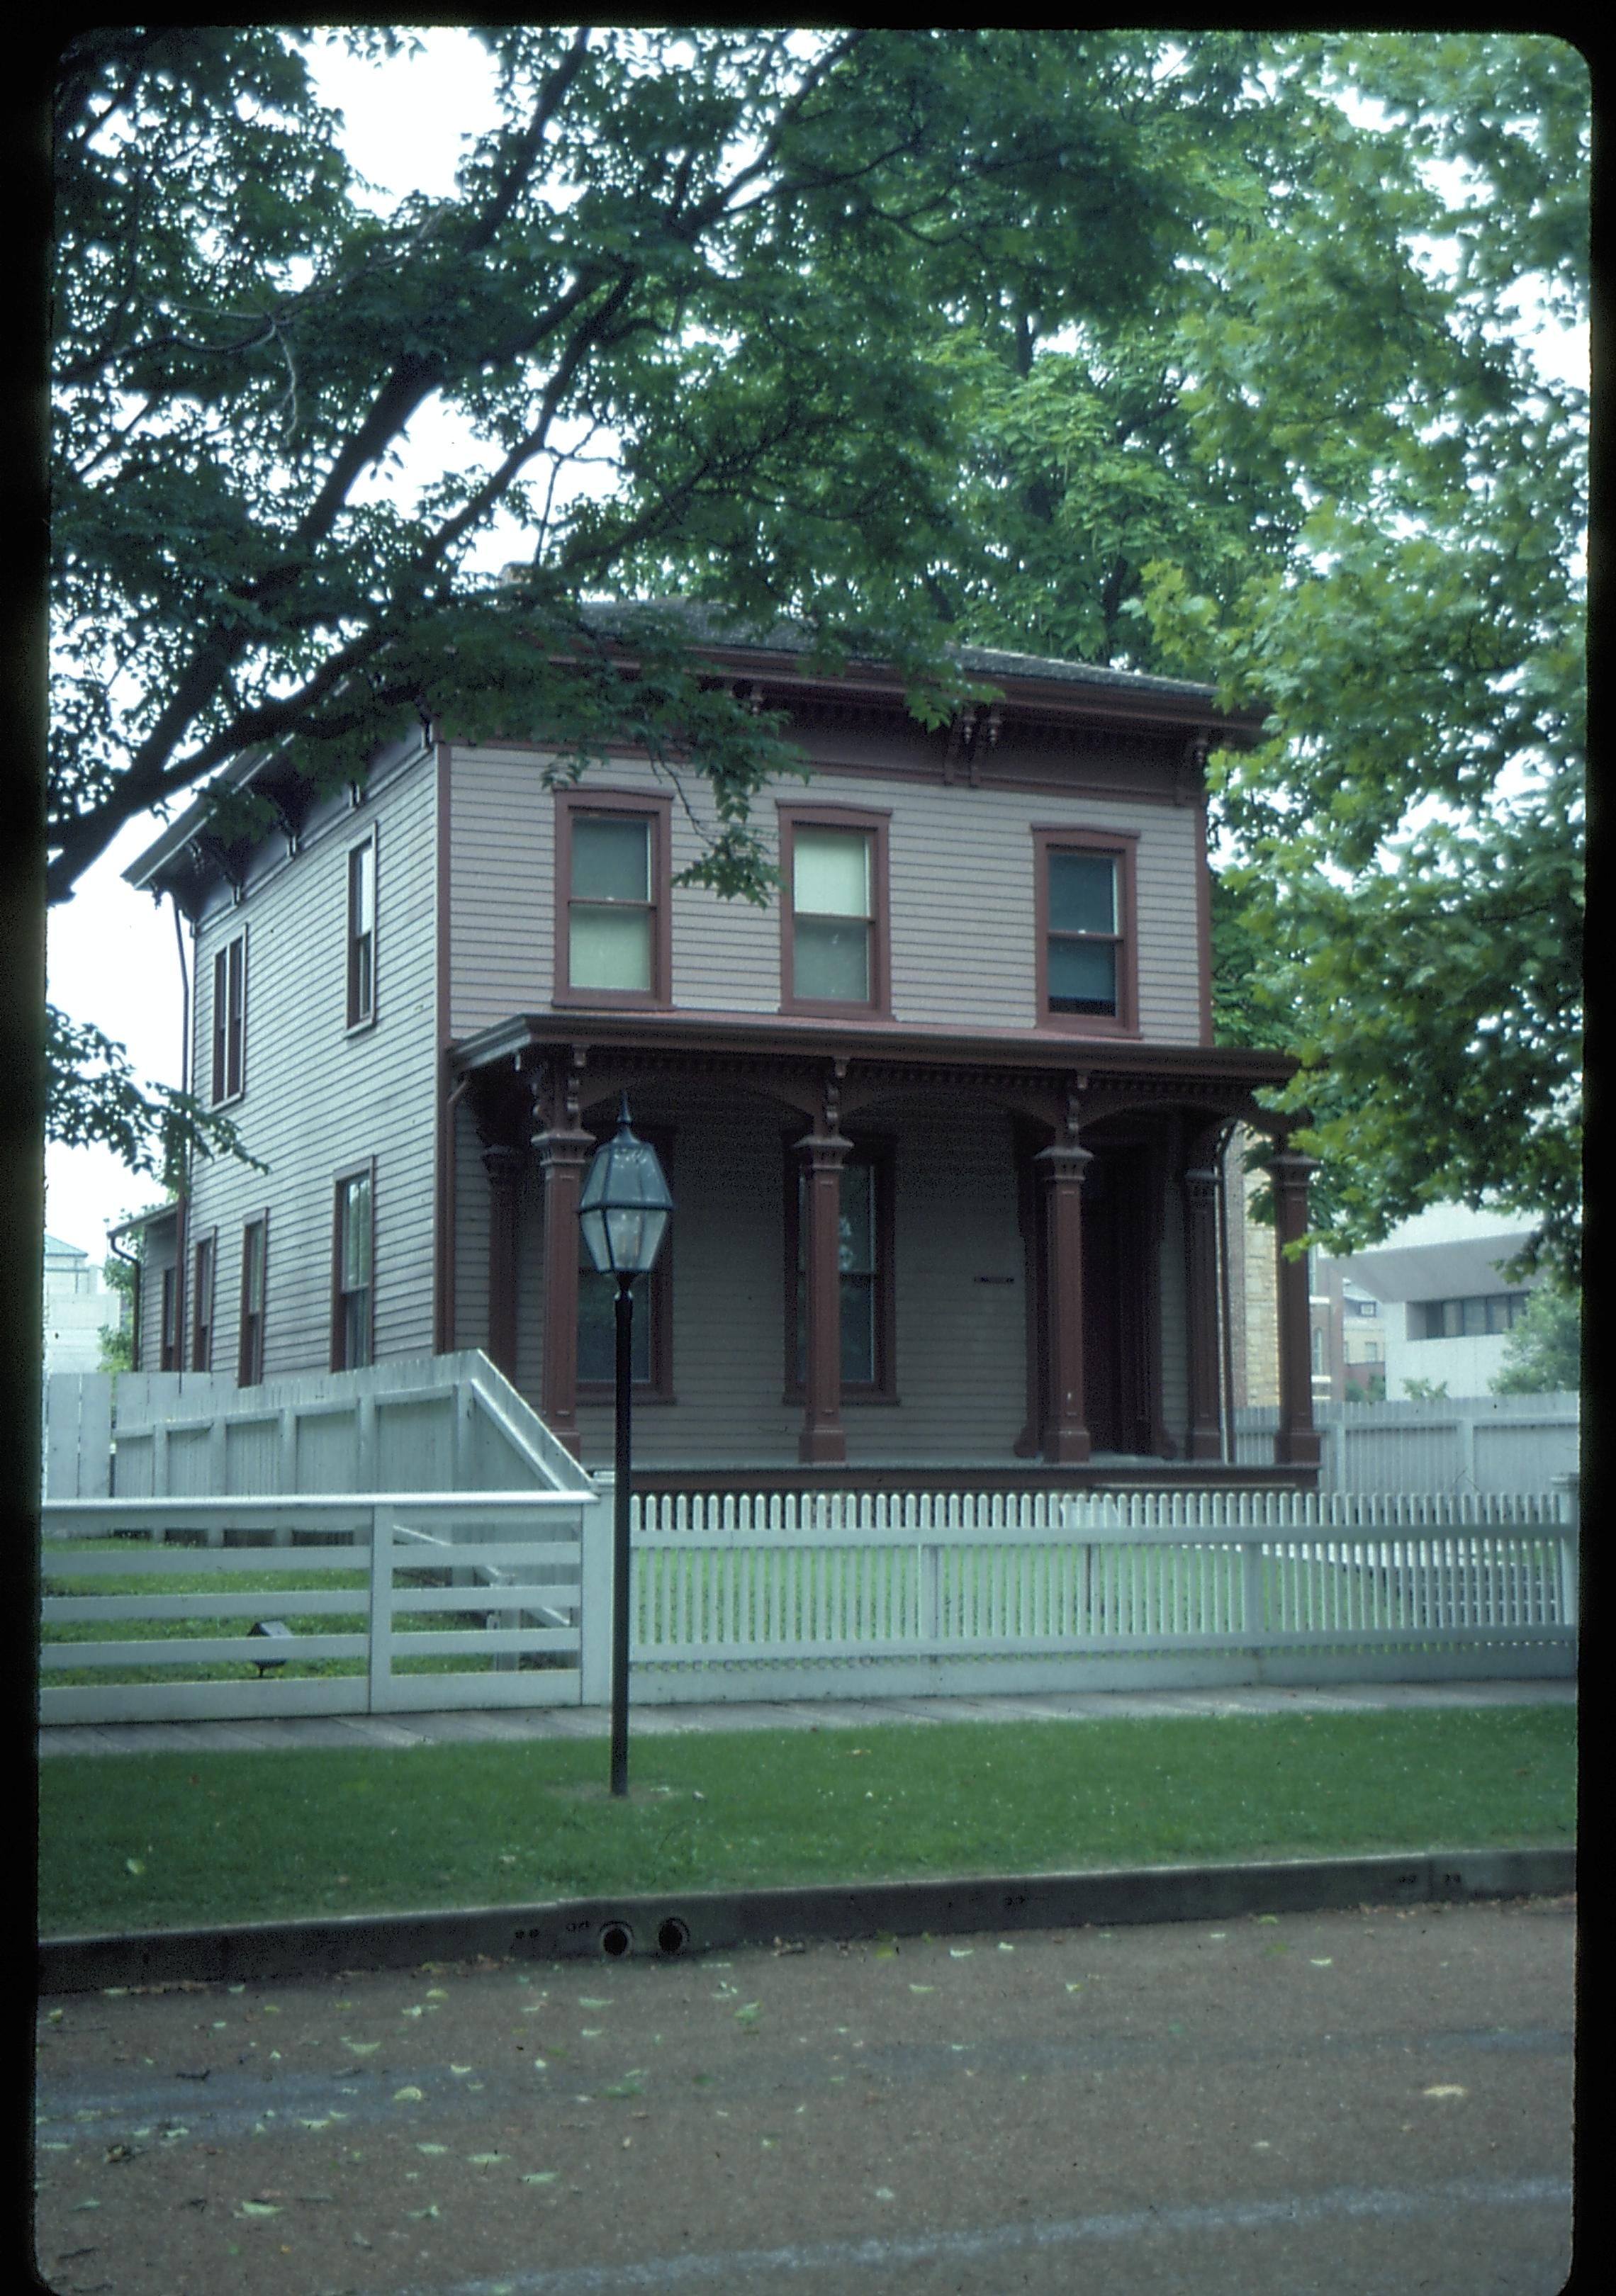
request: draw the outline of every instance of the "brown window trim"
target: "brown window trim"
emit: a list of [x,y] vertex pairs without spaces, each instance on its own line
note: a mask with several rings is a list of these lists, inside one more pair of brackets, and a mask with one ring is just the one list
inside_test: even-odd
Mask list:
[[241,1098],[245,1087],[245,1062],[247,938],[245,928],[235,933],[215,953],[212,975],[210,1103],[216,1107]]
[[[842,1402],[896,1405],[899,1399],[896,1388],[895,1144],[891,1138],[875,1135],[855,1143],[843,1166],[865,1164],[874,1171],[876,1251],[874,1334],[876,1378],[874,1382],[841,1382]],[[801,1405],[807,1391],[797,1372],[799,1219],[799,1181],[805,1164],[797,1143],[800,1136],[794,1128],[783,1136],[784,1318],[784,1375],[783,1402]]]
[[196,1372],[211,1372],[217,1273],[217,1228],[195,1236],[193,1241],[193,1285],[190,1367]]
[[[675,1223],[671,1221],[649,1280],[651,1323],[651,1362],[649,1381],[633,1382],[633,1402],[673,1405],[677,1400],[673,1382],[673,1329]],[[636,1133],[655,1149],[671,1191],[674,1185],[675,1134],[670,1128],[636,1122]],[[576,1382],[578,1404],[612,1402],[616,1382],[580,1379]],[[580,1239],[580,1293],[587,1256]]]
[[[331,1369],[365,1368],[375,1362],[376,1252],[376,1162],[373,1157],[344,1168],[334,1177],[331,1290]],[[367,1307],[366,1352],[365,1365],[349,1365],[346,1359],[346,1321],[343,1306],[346,1295],[341,1287],[344,1191],[356,1178],[367,1177],[370,1184],[370,1279]]]
[[[267,1300],[267,1248],[268,1214],[267,1210],[243,1223],[239,1311],[237,1386],[244,1387],[261,1383],[264,1376],[265,1322]],[[260,1307],[257,1319],[256,1349],[252,1344],[248,1303],[249,1238],[256,1229],[258,1234]]]
[[[666,1010],[671,1005],[671,798],[660,793],[583,787],[556,791],[554,972],[553,1003],[555,1006]],[[641,817],[651,822],[652,988],[648,991],[573,988],[570,983],[571,819],[575,814],[618,813]]]
[[[1084,1037],[1137,1037],[1139,1034],[1137,988],[1136,852],[1138,832],[1033,825],[1036,987],[1036,1026],[1041,1029]],[[1115,1015],[1052,1013],[1048,1008],[1049,855],[1064,850],[1103,855],[1113,858],[1117,865],[1117,965],[1118,1010]]]
[[[379,934],[379,840],[373,825],[366,836],[347,849],[344,893],[346,917],[346,1025],[349,1034],[358,1033],[373,1027],[377,1018],[377,948]],[[368,849],[370,857],[371,901],[368,1002],[361,1002],[360,934],[355,930],[354,870],[356,857]]]
[[[781,959],[781,1013],[810,1016],[890,1018],[890,810],[802,804],[776,800],[779,824]],[[799,828],[842,829],[866,833],[872,838],[871,998],[863,1001],[798,997],[794,985],[794,912],[792,896],[795,834]]]
[[168,1372],[178,1369],[178,1338],[176,1318],[178,1298],[178,1267],[173,1264],[160,1269],[159,1352],[159,1370]]

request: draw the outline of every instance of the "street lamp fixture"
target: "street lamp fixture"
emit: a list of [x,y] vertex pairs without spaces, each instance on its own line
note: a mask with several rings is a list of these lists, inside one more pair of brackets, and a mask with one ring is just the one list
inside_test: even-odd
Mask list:
[[628,1705],[630,1584],[631,1419],[633,1282],[651,1271],[661,1247],[674,1204],[655,1150],[633,1133],[627,1094],[622,1096],[618,1132],[592,1158],[579,1203],[580,1229],[594,1267],[616,1279],[615,1451],[611,1794],[620,1798],[628,1792]]

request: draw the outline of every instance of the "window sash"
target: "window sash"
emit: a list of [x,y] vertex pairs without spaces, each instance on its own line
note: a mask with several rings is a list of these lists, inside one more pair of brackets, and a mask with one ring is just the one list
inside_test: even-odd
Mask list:
[[339,1182],[336,1249],[336,1340],[334,1369],[364,1368],[372,1360],[372,1317],[373,1279],[373,1178],[368,1170]]
[[375,843],[372,837],[351,851],[349,857],[348,1021],[351,1028],[373,1018],[374,1004]]
[[656,1004],[667,997],[669,963],[667,875],[668,800],[604,791],[592,793],[590,801],[558,797],[556,989],[557,999]]
[[264,1312],[267,1265],[267,1222],[261,1218],[245,1225],[242,1233],[241,1335],[237,1383],[245,1386],[259,1383],[263,1375]]
[[212,1046],[212,1098],[216,1103],[238,1095],[243,1087],[244,1050],[244,964],[245,934],[237,936],[215,955],[213,980]]
[[211,1368],[215,1246],[213,1237],[200,1239],[194,1247],[192,1364],[193,1370],[207,1372]]
[[883,815],[866,823],[856,816],[817,818],[818,808],[799,811],[781,805],[783,993],[784,1006],[884,1012],[888,999],[886,923],[887,822]]
[[[854,1157],[843,1165],[841,1175],[841,1210],[838,1254],[841,1383],[844,1390],[875,1392],[883,1378],[882,1330],[886,1289],[891,1272],[881,1264],[880,1182],[874,1160]],[[807,1291],[808,1174],[798,1165],[796,1193],[795,1345],[792,1385],[800,1392],[807,1382]]]

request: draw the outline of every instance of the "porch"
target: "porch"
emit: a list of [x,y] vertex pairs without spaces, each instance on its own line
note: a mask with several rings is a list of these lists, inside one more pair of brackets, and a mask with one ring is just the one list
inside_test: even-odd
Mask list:
[[[482,1346],[562,1441],[589,1467],[609,1464],[612,1447],[609,1284],[580,1268],[577,1205],[590,1153],[615,1123],[620,1095],[669,1168],[677,1210],[658,1274],[636,1293],[636,1472],[648,1488],[1095,1488],[1170,1481],[1309,1488],[1316,1476],[1305,1262],[1284,1252],[1305,1230],[1308,1165],[1253,1095],[1287,1072],[1280,1056],[1238,1051],[951,1037],[724,1016],[690,1021],[603,1013],[554,1038],[554,1018],[516,1019],[458,1047],[446,1109],[439,1347]],[[1281,1410],[1268,1463],[1239,1457],[1233,1436],[1231,1309],[1224,1151],[1237,1121],[1273,1134]]]

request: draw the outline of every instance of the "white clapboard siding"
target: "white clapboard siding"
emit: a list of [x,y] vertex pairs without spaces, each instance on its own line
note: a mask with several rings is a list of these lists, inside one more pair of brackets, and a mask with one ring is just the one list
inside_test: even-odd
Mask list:
[[[890,974],[895,1021],[962,1029],[1030,1028],[1036,1023],[1033,825],[1058,824],[1127,832],[1136,836],[1139,1007],[1146,1041],[1196,1044],[1201,1029],[1197,885],[1202,865],[1197,808],[1081,789],[1040,791],[961,787],[841,771],[771,784],[753,801],[753,819],[768,841],[775,838],[775,801],[877,808],[890,816]],[[543,753],[455,747],[451,759],[452,1032],[458,1037],[549,1004],[554,990],[554,796],[542,785]],[[779,908],[725,900],[699,887],[676,887],[672,898],[672,1001],[680,1010],[771,1013],[780,1004]],[[672,866],[675,875],[701,857],[703,833],[716,827],[710,789],[693,774],[672,813]],[[585,787],[666,792],[648,761],[617,758],[593,771]],[[968,937],[957,931],[961,914],[973,920]]]
[[[333,1201],[337,1175],[375,1159],[374,1344],[377,1358],[429,1351],[433,1343],[432,1182],[437,1094],[436,800],[432,760],[424,755],[377,783],[363,806],[327,805],[307,824],[299,852],[266,857],[250,874],[243,899],[217,898],[201,921],[196,943],[193,1070],[205,1096],[209,1085],[214,954],[239,932],[247,933],[245,1091],[226,1110],[263,1172],[225,1155],[198,1161],[193,1177],[187,1259],[200,1236],[217,1234],[213,1367],[234,1374],[238,1357],[242,1226],[267,1214],[264,1368],[267,1376],[330,1361]],[[377,835],[375,1021],[351,1033],[347,1027],[346,946],[348,855],[373,829]]]

